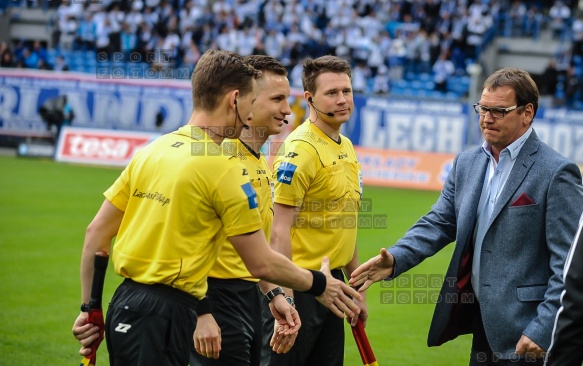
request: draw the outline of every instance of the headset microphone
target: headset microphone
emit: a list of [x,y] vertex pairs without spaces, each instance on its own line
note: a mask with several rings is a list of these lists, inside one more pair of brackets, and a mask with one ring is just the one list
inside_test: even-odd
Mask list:
[[286,124],[290,123],[285,119],[282,121]]
[[310,98],[309,96],[308,100],[311,104],[312,106],[316,111],[326,115],[330,117],[334,117],[334,113],[330,112],[324,112],[320,110],[315,107],[311,96]]
[[249,130],[250,128],[250,126],[244,123],[239,114],[237,105],[237,101],[235,98],[234,102],[236,111],[237,118],[241,121],[241,123],[244,129]]

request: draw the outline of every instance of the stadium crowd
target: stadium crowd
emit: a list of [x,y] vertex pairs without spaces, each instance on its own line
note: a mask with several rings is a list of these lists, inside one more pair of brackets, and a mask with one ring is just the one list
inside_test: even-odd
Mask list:
[[[242,55],[266,54],[281,60],[289,70],[292,86],[301,87],[301,65],[304,58],[331,54],[346,58],[353,67],[353,87],[356,92],[383,94],[412,86],[406,80],[421,80],[420,88],[441,93],[455,92],[454,97],[463,96],[469,83],[465,66],[476,61],[481,50],[496,35],[507,37],[528,36],[536,40],[543,28],[551,29],[555,37],[565,42],[564,51],[550,67],[548,77],[559,90],[574,99],[582,85],[581,58],[583,51],[583,17],[574,18],[577,2],[480,0],[400,0],[396,1],[364,0],[107,0],[96,2],[62,0],[58,2],[48,2],[48,6],[58,3],[54,20],[53,49],[47,51],[39,42],[23,40],[14,45],[0,44],[1,67],[17,67],[94,72],[98,62],[136,63],[157,69],[186,68],[190,71],[207,48],[230,50]],[[22,6],[43,6],[43,2],[22,1]],[[557,88],[551,87],[547,92],[556,94]],[[85,57],[71,57],[80,54]]]

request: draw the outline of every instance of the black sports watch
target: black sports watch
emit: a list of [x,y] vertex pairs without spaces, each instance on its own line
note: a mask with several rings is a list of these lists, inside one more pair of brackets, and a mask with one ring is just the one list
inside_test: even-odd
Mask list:
[[277,287],[270,291],[269,291],[264,295],[268,303],[270,303],[275,297],[279,295],[284,295],[285,297],[285,294],[282,288],[281,287]]
[[293,297],[291,296],[285,296],[286,301],[293,307],[295,307],[295,301]]
[[82,303],[81,306],[81,311],[84,312],[89,312],[91,310],[89,304]]

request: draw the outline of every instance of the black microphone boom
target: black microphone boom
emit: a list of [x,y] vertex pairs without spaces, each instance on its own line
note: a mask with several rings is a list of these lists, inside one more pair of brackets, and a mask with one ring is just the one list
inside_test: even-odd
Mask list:
[[286,124],[290,123],[285,119],[282,121]]
[[334,117],[335,114],[331,112],[324,112],[320,110],[315,107],[313,102],[312,97],[309,97],[308,100],[311,104],[312,106],[316,111],[326,115],[330,117]]

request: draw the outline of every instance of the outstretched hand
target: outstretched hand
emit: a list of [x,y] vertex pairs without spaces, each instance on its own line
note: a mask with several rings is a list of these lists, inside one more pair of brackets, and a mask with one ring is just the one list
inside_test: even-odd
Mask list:
[[366,262],[360,265],[357,269],[352,272],[349,282],[352,287],[360,287],[358,292],[362,292],[369,288],[374,283],[380,281],[392,275],[394,268],[394,258],[385,248],[381,248],[380,254],[370,259]]
[[347,317],[352,318],[359,316],[360,312],[360,308],[351,298],[362,300],[362,296],[355,290],[342,281],[336,279],[331,275],[329,259],[325,256],[322,261],[322,265],[320,270],[326,277],[326,288],[323,294],[315,298],[320,302],[320,303],[328,308],[336,315],[341,318],[344,318],[345,313]]

